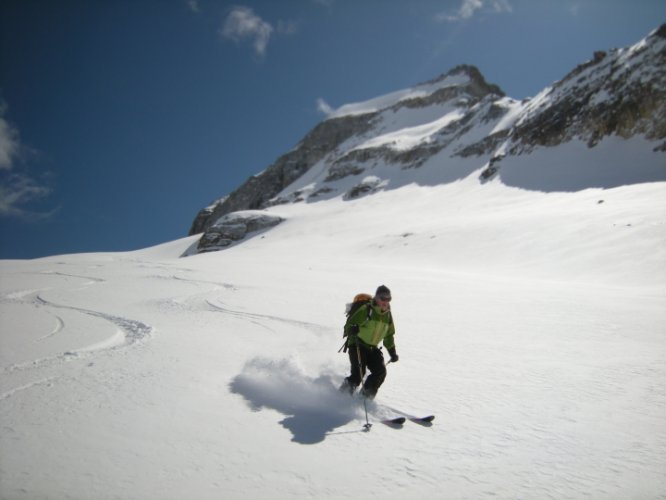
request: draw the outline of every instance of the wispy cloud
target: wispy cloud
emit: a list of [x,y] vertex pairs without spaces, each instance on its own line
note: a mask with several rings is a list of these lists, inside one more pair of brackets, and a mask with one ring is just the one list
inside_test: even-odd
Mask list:
[[256,54],[261,57],[265,56],[269,42],[274,35],[293,35],[299,32],[299,23],[292,20],[278,20],[274,25],[263,19],[254,12],[251,8],[243,6],[237,6],[232,9],[227,16],[219,32],[220,36],[234,41],[238,43],[249,42],[252,46]]
[[199,0],[186,0],[188,6],[192,12],[199,13],[200,11]]
[[51,216],[56,211],[44,212],[35,211],[25,208],[27,204],[44,198],[51,194],[52,190],[46,186],[38,184],[33,178],[21,173],[10,172],[0,175],[0,217],[6,217],[19,218],[30,221],[41,220],[45,219]]
[[317,101],[317,110],[327,116],[330,116],[333,111],[334,111],[332,107],[322,98],[318,98]]
[[442,12],[436,15],[436,20],[443,22],[454,22],[463,21],[471,18],[480,13],[493,13],[495,14],[512,12],[512,7],[508,0],[462,0],[460,7],[454,11],[450,11]]
[[29,220],[37,220],[47,218],[55,212],[44,213],[32,211],[26,208],[27,204],[46,197],[51,193],[51,189],[28,174],[18,171],[21,153],[25,149],[21,146],[19,131],[6,120],[5,115],[7,107],[4,102],[0,102],[0,217],[11,217]]
[[19,135],[17,130],[8,123],[4,117],[6,106],[0,103],[0,170],[11,170],[18,155],[19,149]]
[[250,41],[257,55],[261,56],[265,55],[269,40],[274,29],[272,25],[256,15],[250,7],[234,7],[227,17],[220,31],[221,36],[232,40],[239,43],[245,41]]

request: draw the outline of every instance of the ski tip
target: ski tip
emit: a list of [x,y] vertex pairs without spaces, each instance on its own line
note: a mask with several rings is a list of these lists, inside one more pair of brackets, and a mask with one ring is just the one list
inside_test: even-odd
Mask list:
[[424,426],[429,427],[433,425],[432,422],[435,418],[433,414],[428,416],[422,417],[418,417],[410,418],[411,421],[417,424]]
[[402,425],[406,422],[406,418],[404,417],[398,417],[394,418],[382,420],[382,423],[389,425],[398,426]]

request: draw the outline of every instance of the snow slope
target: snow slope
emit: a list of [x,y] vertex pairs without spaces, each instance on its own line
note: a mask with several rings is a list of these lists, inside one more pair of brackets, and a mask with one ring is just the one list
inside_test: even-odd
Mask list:
[[[137,252],[56,256],[38,261],[0,261],[0,498],[154,499],[423,498],[556,498],[643,499],[666,498],[666,274],[666,182],[577,191],[531,191],[495,181],[480,185],[478,171],[448,184],[411,183],[358,200],[276,206],[269,210],[288,220],[269,231],[220,252],[178,259],[198,238],[192,237]],[[438,415],[431,427],[410,423],[400,430],[376,423],[367,434],[362,403],[336,392],[348,368],[340,348],[344,306],[358,291],[372,292],[382,282],[393,290],[399,363],[388,365],[388,379],[370,409],[372,421],[394,413],[385,407]]]

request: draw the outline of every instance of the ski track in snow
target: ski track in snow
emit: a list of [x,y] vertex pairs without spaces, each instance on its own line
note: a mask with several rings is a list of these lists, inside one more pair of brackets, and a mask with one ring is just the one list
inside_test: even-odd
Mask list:
[[246,321],[274,333],[274,331],[265,321],[282,323],[307,330],[318,335],[326,335],[330,333],[330,329],[324,325],[278,316],[237,310],[229,307],[223,303],[221,299],[213,298],[207,298],[222,290],[236,292],[240,288],[234,284],[180,277],[176,275],[165,276],[156,274],[153,278],[157,279],[178,281],[198,285],[204,285],[210,287],[202,292],[189,294],[161,301],[161,304],[170,307],[174,305],[189,310],[205,310],[213,312],[226,314]]
[[[73,310],[91,316],[100,318],[117,326],[121,329],[124,335],[124,341],[121,345],[129,346],[150,336],[153,329],[151,326],[139,321],[123,317],[92,310],[70,306],[61,305],[47,300],[37,294],[34,298],[34,303],[39,306],[44,306],[59,309]],[[72,355],[82,351],[87,352],[95,350],[94,346],[108,343],[106,340],[72,352],[66,352],[65,355]]]
[[48,275],[52,275],[77,278],[88,280],[88,283],[85,283],[84,286],[98,283],[102,283],[107,280],[101,278],[93,277],[82,275],[71,274],[58,271],[44,271],[40,274]]
[[60,377],[54,376],[52,377],[48,377],[31,382],[12,389],[1,394],[0,395],[0,402],[24,390],[29,389],[41,385],[50,384]]
[[65,325],[64,321],[61,317],[57,315],[53,315],[55,319],[56,324],[51,332],[43,336],[36,339],[36,342],[40,342],[52,337],[64,329]]
[[[127,347],[147,339],[153,331],[153,327],[140,321],[93,310],[59,304],[45,299],[41,294],[48,288],[33,290],[24,290],[8,293],[0,300],[4,302],[32,305],[37,308],[44,308],[46,312],[56,318],[54,328],[48,333],[36,339],[35,342],[42,342],[62,332],[66,327],[65,320],[60,316],[51,312],[50,309],[69,310],[101,319],[118,327],[117,331],[109,337],[95,343],[58,354],[11,365],[3,368],[0,372],[3,376],[18,372],[23,372],[40,368],[49,368],[74,359],[80,359],[99,354],[106,351]],[[6,399],[21,391],[40,385],[50,383],[60,377],[54,376],[44,378],[15,387],[0,394],[0,400]],[[39,274],[47,274],[78,278],[88,280],[84,286],[106,282],[105,279],[48,271]]]
[[261,321],[264,320],[275,321],[302,328],[315,333],[319,332],[322,334],[327,333],[331,330],[323,325],[287,318],[271,315],[234,310],[230,309],[218,301],[207,299],[206,302],[210,307],[212,311],[224,313],[241,318],[270,330],[272,330]]

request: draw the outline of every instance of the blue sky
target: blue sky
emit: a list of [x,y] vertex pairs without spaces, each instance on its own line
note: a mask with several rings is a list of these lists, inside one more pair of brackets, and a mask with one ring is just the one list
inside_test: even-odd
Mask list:
[[519,99],[532,96],[601,50],[630,45],[666,21],[666,1],[657,0],[266,0],[229,2],[213,0],[1,0],[0,13],[0,258],[29,258],[75,252],[134,250],[185,236],[198,210],[242,184],[249,176],[258,173],[291,148],[325,116],[325,110],[402,89],[433,78],[462,63],[476,65],[489,82],[499,85],[509,96]]

